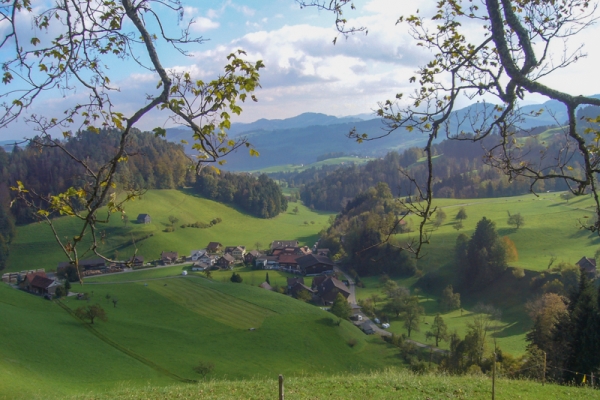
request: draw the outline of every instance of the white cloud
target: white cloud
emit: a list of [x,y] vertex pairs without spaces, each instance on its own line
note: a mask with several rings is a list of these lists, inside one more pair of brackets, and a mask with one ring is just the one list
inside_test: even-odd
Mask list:
[[218,28],[220,25],[219,23],[212,20],[208,18],[202,17],[197,17],[193,19],[195,20],[191,26],[191,30],[197,32],[206,32],[206,31]]

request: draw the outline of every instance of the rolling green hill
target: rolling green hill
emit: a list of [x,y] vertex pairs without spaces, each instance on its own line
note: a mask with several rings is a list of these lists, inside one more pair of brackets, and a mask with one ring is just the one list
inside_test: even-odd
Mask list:
[[[375,338],[366,336],[345,320],[338,327],[330,314],[318,308],[279,294],[248,285],[210,281],[198,276],[179,276],[150,279],[140,278],[151,271],[126,273],[128,280],[110,284],[111,275],[94,279],[98,283],[72,288],[85,291],[91,295],[90,303],[70,297],[58,303],[47,301],[0,284],[0,304],[2,345],[0,352],[0,398],[60,398],[77,393],[96,393],[128,387],[138,388],[143,385],[164,386],[182,381],[194,381],[202,378],[192,369],[202,362],[215,365],[210,378],[238,380],[282,374],[290,376],[364,372],[401,364],[400,359],[393,356],[396,350]],[[107,311],[108,321],[90,325],[75,318],[67,311],[98,302]],[[353,347],[347,344],[350,338],[357,343]],[[119,299],[115,308],[112,302],[114,298]]]
[[[271,219],[261,219],[250,216],[231,207],[195,196],[184,191],[172,190],[149,190],[141,199],[128,203],[126,209],[130,221],[126,227],[116,214],[104,230],[106,238],[100,248],[101,252],[117,259],[126,259],[135,253],[131,239],[135,240],[139,255],[143,255],[147,261],[159,258],[161,251],[175,251],[189,255],[191,250],[204,248],[210,241],[218,241],[225,245],[244,245],[252,250],[256,243],[260,243],[262,248],[267,248],[272,240],[299,240],[302,245],[313,245],[318,238],[318,232],[324,227],[331,213],[312,211],[299,203],[291,203],[290,210],[297,206],[299,210],[298,215],[289,211]],[[44,268],[54,270],[58,263],[66,259],[54,240],[50,229],[47,225],[36,223],[18,227],[17,237],[12,244],[10,257],[6,271],[17,271],[34,268]],[[56,224],[60,237],[74,236],[79,223],[75,218],[63,217],[56,220]],[[222,222],[208,229],[180,228],[181,224],[193,223],[197,221],[207,222],[219,216]],[[144,225],[134,222],[140,212],[150,214],[153,223]],[[178,219],[175,232],[162,232],[169,223],[168,218],[171,214]]]

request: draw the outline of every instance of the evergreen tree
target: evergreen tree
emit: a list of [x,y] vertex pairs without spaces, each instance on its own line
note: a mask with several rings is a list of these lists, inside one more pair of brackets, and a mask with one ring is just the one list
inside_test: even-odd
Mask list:
[[266,276],[266,280],[265,278],[266,283],[268,283],[270,285],[269,275],[267,271]]
[[467,250],[468,266],[465,277],[467,283],[471,286],[480,287],[488,284],[507,268],[506,255],[506,251],[495,229],[495,223],[484,216],[477,224],[476,229],[469,242]]

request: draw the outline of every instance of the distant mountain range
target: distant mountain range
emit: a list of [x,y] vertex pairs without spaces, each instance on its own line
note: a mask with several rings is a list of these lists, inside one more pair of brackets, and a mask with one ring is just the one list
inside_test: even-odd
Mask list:
[[[227,163],[221,168],[232,171],[246,171],[287,164],[309,164],[315,162],[318,156],[334,152],[374,157],[382,156],[393,150],[400,151],[412,147],[426,145],[426,136],[415,132],[410,133],[403,129],[380,139],[361,143],[348,139],[347,135],[354,127],[358,133],[366,133],[371,137],[386,135],[385,126],[381,119],[373,118],[374,114],[364,114],[340,118],[318,113],[304,113],[292,118],[271,120],[261,119],[251,123],[233,123],[229,133],[231,137],[245,136],[260,154],[260,157],[250,157],[246,149],[241,149],[227,156]],[[524,119],[520,126],[524,129],[561,124],[567,120],[567,111],[561,103],[551,100],[541,104],[528,105],[521,108]],[[450,131],[455,132],[464,131],[469,133],[471,125],[468,117],[476,115],[482,111],[491,112],[494,104],[476,103],[455,112],[450,122]],[[172,128],[167,130],[167,140],[178,142],[185,139],[189,144],[185,146],[188,153],[193,154],[191,147],[192,143],[190,129]],[[539,116],[528,116],[531,112],[545,111]],[[600,99],[600,94],[592,96]]]

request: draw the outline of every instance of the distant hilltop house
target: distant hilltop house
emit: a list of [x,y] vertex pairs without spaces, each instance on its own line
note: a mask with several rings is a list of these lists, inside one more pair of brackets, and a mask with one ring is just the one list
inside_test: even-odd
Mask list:
[[151,218],[149,214],[139,214],[137,218],[137,222],[141,224],[147,224],[151,223]]
[[584,257],[577,262],[577,265],[581,268],[582,272],[585,272],[587,276],[591,279],[595,278],[597,273],[596,260],[592,258],[589,258],[584,256]]
[[280,248],[295,247],[299,247],[299,242],[296,240],[287,240],[289,241],[283,240],[276,240],[278,241],[273,241],[270,246],[271,250],[274,250]]

